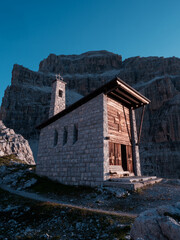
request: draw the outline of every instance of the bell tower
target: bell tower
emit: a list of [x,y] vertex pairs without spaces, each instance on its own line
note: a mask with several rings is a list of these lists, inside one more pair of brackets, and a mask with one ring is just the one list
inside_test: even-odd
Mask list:
[[61,77],[60,74],[56,75],[56,79],[52,82],[52,87],[51,98],[49,114],[49,118],[64,110],[66,106],[65,107],[66,103],[65,92],[65,87],[66,83],[64,82],[62,77]]

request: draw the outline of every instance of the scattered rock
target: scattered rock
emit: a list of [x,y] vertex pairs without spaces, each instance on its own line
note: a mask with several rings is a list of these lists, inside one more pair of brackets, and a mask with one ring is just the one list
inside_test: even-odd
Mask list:
[[9,174],[7,174],[3,177],[2,182],[2,183],[8,185],[6,184],[11,184],[12,186],[16,186],[18,179],[19,178],[23,176],[24,175],[24,171],[20,170],[17,172],[13,172]]
[[25,183],[23,187],[23,189],[30,187],[36,183],[38,181],[34,178],[32,178],[26,182]]
[[6,175],[8,170],[7,171],[7,167],[4,165],[0,167],[0,176],[2,177]]
[[109,187],[105,187],[104,189],[107,194],[110,194],[116,197],[117,198],[121,198],[126,196],[129,195],[129,192],[125,190],[122,188],[117,188]]
[[13,206],[9,205],[4,209],[1,211],[6,212],[14,210],[16,210],[20,207],[18,206]]
[[167,184],[174,185],[180,185],[180,179],[164,179],[163,182]]

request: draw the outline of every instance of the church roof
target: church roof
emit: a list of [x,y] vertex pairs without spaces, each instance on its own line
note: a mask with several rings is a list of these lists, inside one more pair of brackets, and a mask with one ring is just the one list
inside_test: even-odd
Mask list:
[[115,78],[99,88],[89,94],[76,102],[57,114],[47,120],[38,126],[37,125],[37,129],[41,129],[47,126],[58,119],[69,113],[77,108],[82,105],[86,103],[90,100],[102,93],[105,94],[110,97],[121,103],[125,106],[130,109],[135,109],[150,103],[150,100],[148,99],[140,93],[123,81],[120,78],[116,77]]

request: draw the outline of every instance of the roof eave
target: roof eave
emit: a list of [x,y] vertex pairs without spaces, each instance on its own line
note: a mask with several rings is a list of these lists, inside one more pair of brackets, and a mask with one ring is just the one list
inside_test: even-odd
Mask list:
[[117,84],[122,88],[133,96],[140,100],[143,104],[149,104],[151,101],[136,90],[127,84],[119,78],[117,76]]

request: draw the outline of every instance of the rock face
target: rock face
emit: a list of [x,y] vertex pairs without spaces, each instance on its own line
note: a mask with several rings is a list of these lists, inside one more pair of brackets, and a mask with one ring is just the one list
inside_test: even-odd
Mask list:
[[15,154],[18,158],[22,160],[28,164],[35,164],[35,163],[31,149],[27,140],[23,138],[23,136],[19,134],[15,134],[14,130],[6,127],[3,123],[4,122],[0,121],[0,156]]
[[110,80],[119,73],[122,62],[122,57],[116,54],[111,53],[106,51],[96,51],[92,52],[88,52],[80,55],[63,55],[57,56],[51,53],[46,60],[41,61],[39,67],[39,71],[46,73],[48,72],[55,73],[61,73],[61,75],[67,83],[68,88],[73,89],[77,89],[75,90],[83,95],[85,95],[99,87],[104,83]]
[[[122,61],[122,57],[116,54],[105,51],[98,51],[94,52],[89,52],[79,55],[57,55],[51,54],[40,63],[38,72],[34,72],[19,65],[14,65],[11,86],[6,89],[1,108],[2,119],[7,126],[12,128],[29,140],[34,153],[36,152],[39,133],[35,130],[35,126],[47,119],[48,115],[50,102],[51,84],[56,74],[60,73],[67,85],[68,89],[66,100],[67,99],[69,105],[76,101],[81,97],[96,89],[117,75],[152,101],[151,104],[147,107],[144,120],[140,147],[142,171],[143,175],[155,175],[163,177],[170,177],[175,178],[180,177],[180,155],[179,151],[180,147],[180,59],[175,57],[169,58],[149,57],[145,58],[135,57]],[[141,113],[139,110],[136,114],[138,124],[139,124]]]
[[139,216],[135,221],[131,229],[130,235],[131,235],[132,240],[139,240],[137,239],[146,240],[171,240],[180,239],[180,201],[176,204],[171,206],[172,205],[166,205],[159,207],[156,209],[149,210],[142,213]]

